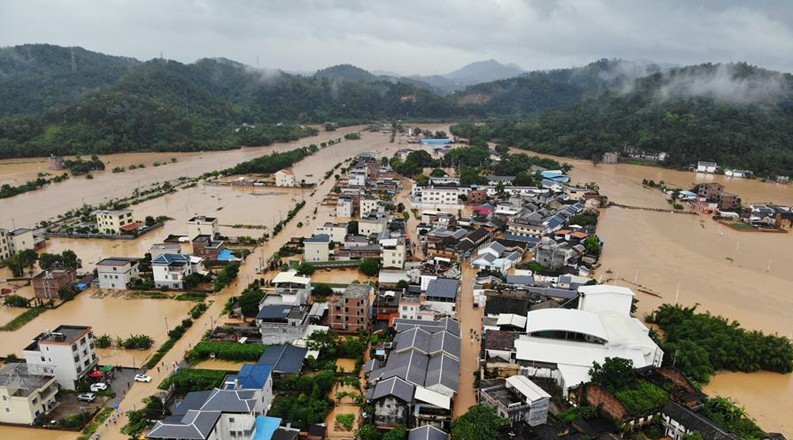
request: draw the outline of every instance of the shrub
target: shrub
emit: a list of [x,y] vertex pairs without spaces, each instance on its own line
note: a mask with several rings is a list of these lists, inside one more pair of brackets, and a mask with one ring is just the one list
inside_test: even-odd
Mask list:
[[11,307],[26,307],[28,303],[28,299],[19,295],[14,294],[9,296],[4,299],[4,305]]
[[175,392],[180,393],[211,390],[220,385],[224,377],[228,374],[233,372],[229,371],[186,368],[182,368],[161,382],[158,386],[159,389],[166,390],[172,383],[175,387]]
[[347,431],[352,431],[353,425],[355,418],[355,414],[336,414],[336,421]]
[[260,344],[242,344],[230,342],[201,341],[187,355],[190,360],[197,360],[208,359],[214,352],[215,358],[232,361],[257,361],[265,351],[267,346]]

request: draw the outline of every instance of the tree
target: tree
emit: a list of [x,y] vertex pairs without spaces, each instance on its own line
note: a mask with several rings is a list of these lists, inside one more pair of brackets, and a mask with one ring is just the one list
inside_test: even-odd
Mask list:
[[156,222],[155,218],[152,216],[146,216],[145,219],[145,225],[147,226],[151,226],[155,224]]
[[433,169],[430,174],[430,177],[443,177],[447,176],[447,174],[443,169],[435,168],[437,169]]
[[399,280],[399,281],[396,286],[398,288],[396,289],[404,290],[409,288],[409,282],[403,279],[404,280]]
[[304,262],[299,265],[297,269],[297,273],[301,275],[310,275],[314,273],[315,272],[315,268],[312,264]]
[[493,408],[483,405],[476,405],[469,408],[467,412],[452,422],[452,438],[455,440],[497,440],[499,436],[499,431],[501,427],[508,424],[508,420],[499,416]]
[[403,425],[398,425],[383,435],[382,440],[403,440],[407,439],[408,433],[407,429]]
[[354,220],[347,223],[347,234],[352,235],[357,235],[358,233],[358,222]]
[[589,372],[592,382],[600,385],[613,392],[619,391],[633,383],[636,379],[632,360],[621,358],[609,358],[607,357],[602,365],[597,362],[593,362],[593,365]]
[[403,203],[401,202],[399,202],[396,208],[397,212],[402,213],[405,209],[405,207]]
[[370,423],[367,423],[359,428],[356,432],[355,435],[356,440],[381,440],[382,437],[376,426]]
[[333,294],[333,290],[329,285],[322,283],[313,284],[313,294],[318,297],[322,298],[326,298]]
[[56,254],[42,253],[39,258],[39,267],[43,270],[50,270],[54,268],[59,265],[61,260],[60,255]]
[[599,255],[601,251],[602,246],[598,237],[593,235],[589,237],[584,240],[584,245],[586,252],[592,255]]
[[380,265],[378,260],[365,258],[363,259],[359,265],[359,269],[368,276],[374,276],[379,273]]
[[256,316],[259,311],[259,304],[265,295],[258,287],[252,288],[249,287],[243,292],[238,301],[240,305],[242,315],[247,318]]
[[499,144],[495,146],[495,151],[501,156],[503,156],[509,153],[509,147],[505,145],[501,144]]
[[20,277],[24,276],[24,271],[27,269],[32,269],[38,259],[38,255],[35,251],[27,249],[16,254],[10,257],[4,261],[4,264],[10,268],[14,277]]

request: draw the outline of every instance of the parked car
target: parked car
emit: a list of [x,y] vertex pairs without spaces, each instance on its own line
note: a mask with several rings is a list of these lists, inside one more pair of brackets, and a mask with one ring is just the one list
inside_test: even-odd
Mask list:
[[95,392],[108,390],[108,385],[104,383],[95,383],[90,386],[90,391]]
[[77,396],[78,400],[86,402],[93,402],[96,398],[95,394],[93,393],[83,393]]
[[151,377],[143,374],[137,374],[136,376],[135,374],[134,380],[137,382],[151,382]]

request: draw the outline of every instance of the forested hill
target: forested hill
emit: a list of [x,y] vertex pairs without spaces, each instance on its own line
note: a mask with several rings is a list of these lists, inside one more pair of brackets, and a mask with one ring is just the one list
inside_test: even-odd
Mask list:
[[607,151],[620,151],[629,146],[648,153],[668,152],[667,166],[683,168],[699,160],[717,161],[721,167],[749,169],[761,175],[793,174],[793,76],[741,64],[707,64],[669,70],[637,79],[626,87],[608,90],[598,97],[565,108],[546,111],[533,118],[494,121],[482,126],[461,125],[451,131],[463,136],[470,132],[475,140],[491,140],[556,155],[598,159]]
[[141,62],[135,59],[105,55],[80,48],[69,48],[51,45],[28,45],[0,48],[0,116],[21,113],[40,114],[49,109],[77,102],[92,92],[115,83],[134,68],[140,66]]

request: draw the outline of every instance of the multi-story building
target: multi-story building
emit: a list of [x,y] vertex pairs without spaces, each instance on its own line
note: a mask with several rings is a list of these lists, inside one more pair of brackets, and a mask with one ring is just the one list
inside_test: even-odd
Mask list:
[[297,186],[297,182],[296,178],[294,174],[291,170],[287,169],[282,169],[275,173],[275,182],[276,186],[281,187],[292,187]]
[[714,173],[716,172],[718,167],[717,163],[713,162],[703,161],[699,161],[698,160],[696,172]]
[[352,218],[354,210],[354,201],[352,197],[339,197],[337,202],[336,213],[336,217],[345,218]]
[[122,234],[122,226],[134,223],[132,216],[132,210],[126,209],[120,210],[100,210],[94,212],[98,229],[102,234]]
[[333,331],[343,333],[359,333],[369,328],[370,320],[370,295],[372,291],[371,287],[366,284],[349,284],[343,292],[334,294],[329,301],[329,312],[330,318],[329,325]]
[[524,422],[531,426],[536,426],[546,423],[550,402],[550,395],[545,391],[525,376],[516,375],[508,378],[504,381],[500,380],[479,389],[480,402],[495,409],[498,415],[508,419],[513,423]]
[[289,343],[295,340],[302,338],[309,324],[309,307],[304,305],[282,304],[267,304],[262,302],[258,313],[255,320],[262,336],[262,344],[271,345]]
[[57,404],[55,397],[59,389],[58,385],[53,375],[34,375],[29,373],[25,363],[11,363],[0,370],[0,423],[21,424],[33,424],[41,419],[45,415]]
[[211,236],[202,234],[195,237],[192,241],[193,250],[192,251],[194,255],[206,260],[217,260],[219,255],[225,249],[225,245],[223,241],[213,240]]
[[163,254],[152,260],[152,267],[155,286],[159,288],[182,289],[184,285],[184,278],[191,274],[199,272],[201,265],[202,259],[198,257],[186,254]]
[[310,262],[327,261],[329,260],[330,242],[330,237],[325,234],[319,234],[304,240],[304,262]]
[[362,187],[366,185],[367,175],[367,169],[361,169],[351,170],[349,174],[348,181],[349,186],[360,186]]
[[423,188],[421,192],[421,203],[428,204],[453,205],[461,204],[459,196],[468,192],[468,188],[463,189],[461,188]]
[[151,246],[149,251],[152,260],[156,258],[163,254],[176,254],[181,253],[181,245],[178,243],[156,243]]
[[271,284],[275,287],[275,294],[281,297],[281,301],[286,304],[299,305],[306,305],[311,292],[311,281],[310,277],[302,276],[298,275],[296,270],[292,269],[284,272],[280,272],[271,280]]
[[65,389],[76,390],[76,384],[97,365],[98,361],[94,346],[94,338],[91,327],[83,326],[61,325],[53,330],[39,334],[23,351],[29,373],[38,376],[54,376],[60,386]]
[[125,290],[132,279],[139,277],[139,260],[132,258],[113,257],[115,258],[105,258],[98,262],[96,268],[100,288],[105,289],[110,289]]
[[381,267],[386,268],[403,268],[406,260],[406,242],[404,237],[397,238],[380,239],[381,253]]
[[708,200],[713,201],[718,200],[720,195],[724,189],[724,185],[718,183],[712,182],[714,183],[708,183],[700,184],[697,188],[697,194],[701,197],[703,197]]
[[381,216],[371,215],[365,218],[361,218],[358,223],[358,233],[363,236],[376,235],[386,230],[388,223],[388,218],[385,216]]
[[361,218],[364,218],[371,214],[375,213],[378,209],[380,200],[376,198],[372,197],[364,197],[360,199],[360,211],[359,213]]
[[22,251],[35,249],[35,243],[32,229],[20,228],[12,230],[0,229],[0,260],[6,259]]
[[315,229],[314,234],[315,235],[325,234],[329,236],[331,241],[335,243],[343,243],[346,235],[347,235],[347,223],[341,223],[327,222],[322,226],[320,226]]
[[74,282],[76,277],[76,271],[73,269],[53,269],[51,270],[43,271],[33,277],[32,282],[34,289],[34,294],[36,298],[49,299],[56,299],[60,297],[59,293],[61,289],[71,286]]
[[195,216],[188,220],[188,238],[191,240],[200,235],[208,235],[213,238],[215,237],[219,230],[219,222],[217,218],[204,216]]

